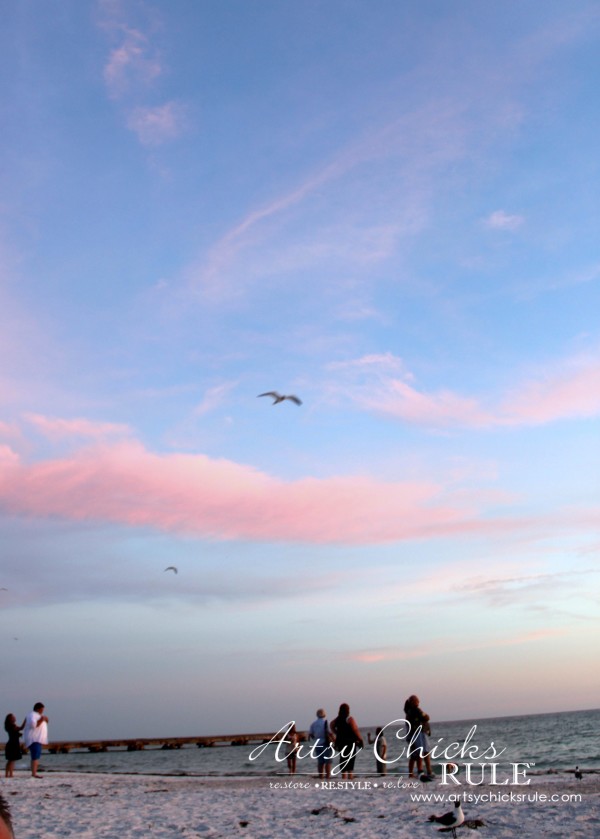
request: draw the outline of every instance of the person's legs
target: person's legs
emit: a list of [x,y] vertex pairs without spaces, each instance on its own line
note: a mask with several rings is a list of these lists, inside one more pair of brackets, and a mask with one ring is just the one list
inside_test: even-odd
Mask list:
[[42,751],[42,747],[40,743],[32,743],[29,748],[31,760],[31,773],[33,777],[41,777],[38,773],[39,762],[41,755]]
[[419,746],[415,745],[409,753],[409,777],[414,777],[414,769],[416,764],[417,772],[419,775],[422,771],[423,763],[422,757],[421,750]]

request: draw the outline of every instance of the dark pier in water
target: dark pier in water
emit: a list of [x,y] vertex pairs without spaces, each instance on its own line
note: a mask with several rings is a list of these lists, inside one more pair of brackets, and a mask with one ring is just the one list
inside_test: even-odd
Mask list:
[[[67,754],[72,751],[86,751],[94,753],[106,752],[113,749],[117,750],[138,751],[148,748],[158,748],[166,750],[180,749],[184,746],[195,745],[199,748],[219,746],[245,746],[251,744],[259,744],[268,742],[274,737],[276,732],[271,733],[262,733],[231,735],[176,737],[142,738],[127,739],[123,738],[115,738],[107,740],[89,740],[53,741],[47,747],[47,751],[53,754]],[[300,739],[304,740],[306,736],[300,732]]]

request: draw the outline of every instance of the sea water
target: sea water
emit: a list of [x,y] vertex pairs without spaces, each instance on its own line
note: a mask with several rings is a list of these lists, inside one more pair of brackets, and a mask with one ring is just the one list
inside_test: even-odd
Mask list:
[[[530,763],[528,774],[573,770],[576,765],[586,769],[600,770],[600,709],[596,710],[432,723],[432,733],[429,739],[430,747],[437,745],[439,750],[452,743],[463,744],[474,725],[476,730],[469,744],[479,746],[481,755],[493,742],[497,752],[504,751],[496,760],[500,769],[509,768],[511,763]],[[275,745],[268,746],[255,760],[249,758],[259,743],[237,746],[227,745],[199,748],[193,744],[176,750],[164,750],[158,747],[132,752],[114,749],[104,753],[72,752],[68,755],[43,753],[42,768],[47,771],[65,771],[207,776],[263,776],[287,773],[286,760],[277,761]],[[395,761],[388,766],[388,774],[402,775],[407,773],[407,762],[400,752],[406,749],[406,741],[395,738],[396,727],[385,728],[389,759]],[[373,747],[367,744],[368,732],[373,736],[375,729],[363,727],[361,731],[365,741],[365,749],[358,755],[354,774],[373,774],[375,770]],[[297,774],[315,774],[316,762],[307,757],[297,762]],[[435,769],[442,759],[432,760]],[[285,755],[285,749],[280,749],[279,756]],[[460,757],[452,759],[460,764]],[[303,744],[308,753],[309,744]]]

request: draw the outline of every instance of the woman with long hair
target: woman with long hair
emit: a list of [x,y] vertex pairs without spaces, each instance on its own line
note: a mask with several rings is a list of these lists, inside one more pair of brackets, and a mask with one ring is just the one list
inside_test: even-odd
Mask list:
[[8,735],[8,740],[5,747],[6,766],[5,771],[5,778],[13,778],[15,761],[22,759],[22,753],[20,741],[20,735],[23,725],[18,726],[15,715],[10,712],[5,719],[4,728]]
[[330,724],[330,728],[335,737],[335,749],[340,752],[339,763],[342,779],[352,780],[356,756],[359,750],[364,747],[364,742],[360,731],[353,717],[350,716],[350,709],[348,703],[342,703],[339,708],[338,715]]
[[429,723],[430,718],[419,706],[420,700],[416,695],[412,695],[405,701],[404,712],[408,727],[407,739],[409,743],[408,751],[409,763],[409,777],[414,777],[414,769],[416,764],[418,774],[422,773],[424,759],[427,774],[431,780],[434,776],[431,765],[431,758],[428,753],[429,747],[427,736],[431,734]]

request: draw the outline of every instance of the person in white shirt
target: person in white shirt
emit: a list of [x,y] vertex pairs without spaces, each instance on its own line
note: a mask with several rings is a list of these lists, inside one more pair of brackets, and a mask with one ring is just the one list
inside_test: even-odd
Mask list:
[[42,746],[48,743],[48,718],[44,713],[45,707],[43,703],[39,702],[33,706],[33,711],[28,714],[25,720],[24,725],[23,740],[25,747],[29,749],[31,760],[31,770],[32,776],[37,778],[41,777],[38,773],[38,768],[42,750]]

